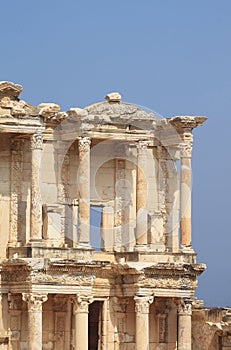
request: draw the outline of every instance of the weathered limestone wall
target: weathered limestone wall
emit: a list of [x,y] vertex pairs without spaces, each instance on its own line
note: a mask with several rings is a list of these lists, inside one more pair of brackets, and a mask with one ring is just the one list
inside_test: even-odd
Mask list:
[[10,187],[11,167],[10,138],[6,135],[0,137],[0,233],[1,231],[0,240],[0,257],[6,257],[6,247],[8,242],[10,231]]
[[230,310],[226,309],[212,308],[202,309],[194,310],[192,316],[192,350],[231,350],[231,339],[230,334],[231,330],[230,315]]

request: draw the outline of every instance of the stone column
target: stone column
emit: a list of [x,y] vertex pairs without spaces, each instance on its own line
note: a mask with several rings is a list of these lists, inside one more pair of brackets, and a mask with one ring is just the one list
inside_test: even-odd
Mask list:
[[23,293],[23,301],[27,302],[28,304],[28,320],[29,342],[29,350],[41,350],[42,348],[42,303],[46,301],[47,301],[48,297],[47,294],[29,293]]
[[43,144],[43,138],[41,133],[37,134],[33,134],[31,138],[31,150],[32,156],[31,160],[32,164],[31,175],[31,214],[30,237],[30,242],[37,241],[41,241],[42,237],[42,203],[40,187],[40,176],[41,160]]
[[180,350],[191,350],[191,317],[192,313],[191,306],[191,301],[186,299],[184,301],[183,299],[179,302],[178,307],[178,345],[177,349]]
[[137,213],[136,230],[136,246],[137,250],[141,249],[145,249],[147,246],[147,213],[146,209],[147,191],[147,181],[146,177],[147,171],[146,173],[147,165],[147,151],[148,141],[139,141],[137,145],[137,176],[136,199],[136,209]]
[[77,183],[78,187],[78,195],[79,193],[78,200],[79,205],[78,212],[78,245],[85,247],[90,247],[90,146],[91,142],[88,137],[81,137],[78,142],[79,150],[79,162]]
[[11,141],[11,195],[10,218],[10,233],[8,246],[17,246],[21,240],[20,233],[21,235],[20,209],[21,196],[22,166],[22,158],[23,154],[22,147],[24,140],[12,138]]
[[181,172],[180,195],[180,240],[181,248],[191,248],[191,165],[192,143],[190,142],[180,144],[181,156]]
[[88,296],[78,296],[73,300],[74,302],[74,309],[73,309],[75,321],[75,335],[74,340],[75,350],[88,350],[88,321],[89,305],[92,301],[93,303],[93,298]]
[[135,296],[134,298],[135,302],[136,322],[136,350],[142,350],[140,349],[149,350],[149,306],[153,301],[153,296]]

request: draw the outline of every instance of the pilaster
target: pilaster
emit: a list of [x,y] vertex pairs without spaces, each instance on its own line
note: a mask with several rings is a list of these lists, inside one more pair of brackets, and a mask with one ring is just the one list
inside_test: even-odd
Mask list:
[[40,184],[40,180],[41,160],[43,145],[43,137],[41,133],[38,134],[33,134],[31,137],[31,161],[32,165],[31,174],[31,220],[30,239],[31,243],[34,241],[42,241],[42,202]]
[[86,248],[90,247],[90,147],[91,141],[89,137],[83,137],[78,140],[79,154],[78,180],[77,178],[78,192],[79,195],[78,200],[79,205],[78,212],[78,244],[82,247],[86,247]]

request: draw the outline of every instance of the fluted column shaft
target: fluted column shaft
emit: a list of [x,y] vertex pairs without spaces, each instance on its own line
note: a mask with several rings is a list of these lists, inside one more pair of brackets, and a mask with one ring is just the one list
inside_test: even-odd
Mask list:
[[78,177],[77,181],[78,187],[78,201],[79,205],[78,212],[78,244],[84,246],[89,246],[90,242],[90,146],[91,142],[88,137],[81,137],[78,142],[79,150],[79,158]]
[[74,338],[75,350],[88,350],[88,322],[89,304],[94,300],[90,297],[86,296],[77,296],[74,300],[74,309],[73,309],[75,321],[75,336]]
[[27,302],[28,304],[28,320],[29,342],[29,350],[41,350],[42,348],[42,303],[48,300],[47,294],[24,293],[23,294],[23,301]]
[[182,248],[191,247],[191,162],[192,146],[191,142],[189,143],[185,143],[181,144],[181,174],[180,197],[180,243]]
[[185,300],[181,300],[179,304],[178,305],[178,345],[177,349],[180,350],[191,350],[192,343],[191,338],[191,318],[192,314],[191,305],[191,301]]
[[148,142],[144,141],[139,141],[137,145],[137,174],[136,197],[136,210],[137,214],[136,229],[136,244],[137,248],[140,246],[147,247],[147,214],[146,210],[147,190],[146,172],[147,164],[147,150]]
[[149,350],[149,306],[153,301],[153,297],[151,296],[135,296],[134,298],[135,302],[136,322],[136,350]]
[[43,142],[42,134],[34,134],[31,138],[31,150],[32,156],[31,161],[32,165],[31,172],[31,215],[30,236],[30,240],[33,241],[42,240],[42,203],[40,185],[40,178],[41,158],[42,154]]

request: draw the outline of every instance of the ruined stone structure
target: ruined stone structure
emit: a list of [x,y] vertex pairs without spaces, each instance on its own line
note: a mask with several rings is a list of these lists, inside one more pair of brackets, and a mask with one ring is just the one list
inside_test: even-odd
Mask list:
[[153,114],[139,107],[122,102],[119,93],[108,94],[105,101],[83,108],[72,108],[66,112],[61,112],[58,104],[44,103],[36,107],[18,99],[23,87],[9,82],[0,82],[0,273],[1,282],[0,335],[0,349],[29,350],[71,349],[80,350],[144,350],[231,350],[230,310],[206,309],[195,299],[196,279],[205,269],[205,265],[196,262],[196,256],[191,244],[191,164],[193,129],[202,124],[207,118],[196,116],[179,116],[160,120]]

